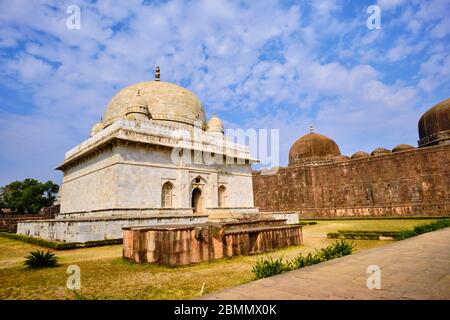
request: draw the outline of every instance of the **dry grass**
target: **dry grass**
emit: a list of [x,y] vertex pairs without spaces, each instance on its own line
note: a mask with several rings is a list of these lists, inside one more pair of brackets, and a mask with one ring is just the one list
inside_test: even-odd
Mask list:
[[[24,256],[40,247],[18,241],[0,237],[0,299],[189,299],[199,296],[202,284],[206,283],[205,294],[254,280],[251,269],[258,257],[266,254],[217,260],[209,263],[201,263],[196,265],[174,268],[163,267],[150,264],[138,265],[121,259],[122,249],[121,245],[63,251],[57,251],[56,254],[60,259],[61,266],[51,269],[29,270],[23,266]],[[355,220],[351,221],[320,221],[315,225],[304,227],[304,246],[283,249],[267,254],[276,257],[292,258],[301,252],[306,253],[328,245],[335,241],[326,237],[326,233],[338,230],[398,230],[412,227],[425,221],[422,220]],[[67,275],[66,270],[70,264],[77,264],[81,270],[81,291],[76,294],[66,288]],[[358,250],[364,250],[389,243],[391,241],[354,240]]]

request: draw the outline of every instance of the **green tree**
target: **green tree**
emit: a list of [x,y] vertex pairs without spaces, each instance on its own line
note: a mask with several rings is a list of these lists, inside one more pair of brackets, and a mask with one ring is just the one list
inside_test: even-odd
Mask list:
[[44,182],[40,182],[35,179],[26,179],[22,181],[15,181],[1,188],[0,189],[0,207],[9,208],[15,212],[21,212],[33,214],[38,212],[42,208],[51,206],[55,200],[59,187],[59,186],[51,181]]

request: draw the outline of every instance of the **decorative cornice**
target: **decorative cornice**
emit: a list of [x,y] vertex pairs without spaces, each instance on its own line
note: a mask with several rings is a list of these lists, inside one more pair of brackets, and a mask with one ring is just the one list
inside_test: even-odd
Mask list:
[[444,131],[433,134],[429,136],[427,136],[419,140],[418,143],[419,147],[424,147],[428,145],[436,143],[440,141],[446,140],[450,140],[450,130],[446,130],[448,131]]
[[97,134],[66,153],[65,161],[55,169],[65,171],[105,152],[110,151],[118,146],[142,148],[149,150],[150,146],[154,146],[164,149],[168,148],[171,149],[176,147],[187,150],[207,152],[214,154],[221,154],[225,157],[240,159],[245,159],[244,163],[253,163],[258,160],[251,158],[247,146],[236,144],[223,139],[219,139],[207,132],[202,131],[198,142],[192,139],[193,132],[186,130],[179,137],[174,135],[175,129],[182,133],[180,129],[173,127],[159,125],[149,121],[144,122],[127,120],[120,120],[101,131]]

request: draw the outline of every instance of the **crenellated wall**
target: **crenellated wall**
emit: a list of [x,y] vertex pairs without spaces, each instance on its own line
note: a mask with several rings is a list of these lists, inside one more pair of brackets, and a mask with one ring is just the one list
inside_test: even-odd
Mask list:
[[253,185],[255,205],[262,211],[298,211],[301,217],[375,216],[439,216],[450,215],[450,145],[436,146],[409,150],[366,158],[349,160],[313,166],[297,165],[281,168],[274,174],[266,174],[259,172],[253,172]]

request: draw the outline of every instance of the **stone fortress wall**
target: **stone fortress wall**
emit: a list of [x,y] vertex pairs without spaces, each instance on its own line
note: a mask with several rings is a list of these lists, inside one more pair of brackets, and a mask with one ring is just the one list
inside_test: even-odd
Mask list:
[[360,159],[352,159],[345,161],[313,166],[295,165],[279,169],[275,175],[266,175],[260,172],[253,172],[253,185],[255,204],[262,211],[298,211],[301,217],[382,216],[392,216],[450,215],[450,145],[441,145],[427,148],[415,149]]
[[419,135],[418,148],[408,145],[400,144],[391,151],[383,148],[377,148],[370,155],[360,151],[349,157],[341,155],[338,145],[332,139],[312,131],[298,139],[291,147],[289,154],[289,166],[274,170],[253,172],[253,186],[255,206],[262,211],[298,211],[301,217],[344,217],[367,216],[450,216],[450,98],[437,104],[424,113],[418,123]]

